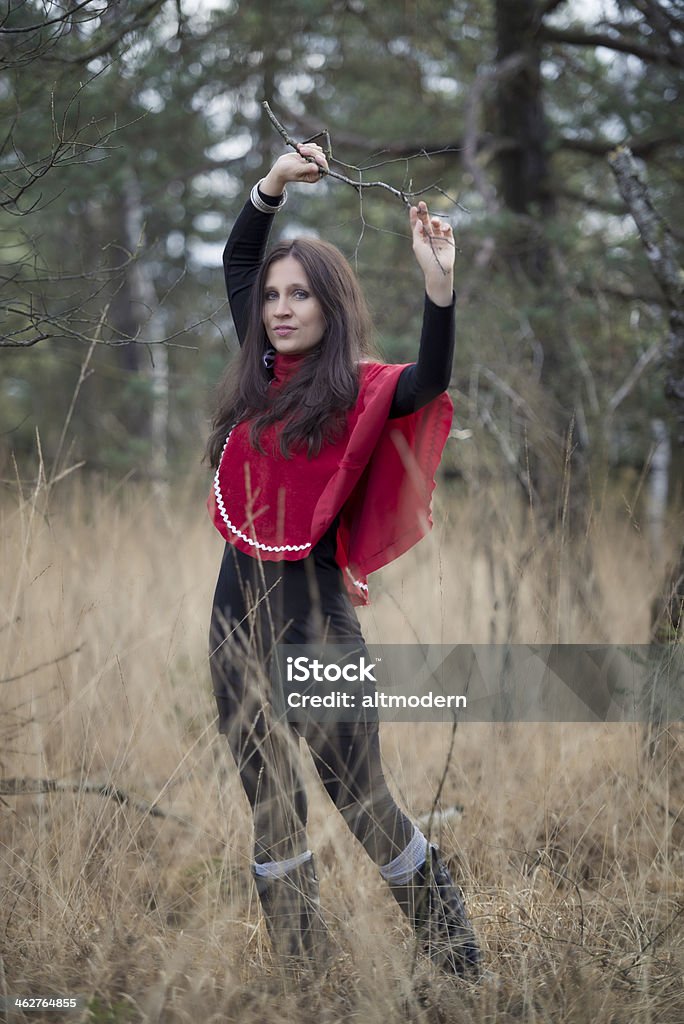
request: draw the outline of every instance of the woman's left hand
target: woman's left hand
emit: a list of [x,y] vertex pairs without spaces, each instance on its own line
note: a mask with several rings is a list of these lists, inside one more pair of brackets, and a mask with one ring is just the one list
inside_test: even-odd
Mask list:
[[455,244],[451,225],[437,216],[430,217],[427,205],[424,201],[420,201],[417,206],[410,207],[409,216],[415,257],[425,277],[425,285],[428,296],[438,305],[450,305],[452,300],[455,253]]

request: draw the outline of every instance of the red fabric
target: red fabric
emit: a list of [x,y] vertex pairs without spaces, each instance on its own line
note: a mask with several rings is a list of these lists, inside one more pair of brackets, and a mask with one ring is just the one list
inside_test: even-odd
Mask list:
[[[243,422],[234,428],[225,447],[208,504],[213,522],[224,538],[247,554],[265,560],[294,560],[306,557],[339,513],[337,559],[354,604],[368,604],[367,574],[394,560],[424,536],[432,526],[430,503],[435,484],[434,477],[451,425],[453,403],[444,393],[417,412],[397,419],[387,420],[402,364],[363,363],[360,367],[359,398],[348,416],[345,432],[337,442],[326,446],[317,458],[310,460],[301,451],[284,460],[278,449],[277,426],[265,432],[262,441],[266,455],[260,456],[249,445],[249,425]],[[276,356],[274,388],[283,386],[297,370],[298,356]]]

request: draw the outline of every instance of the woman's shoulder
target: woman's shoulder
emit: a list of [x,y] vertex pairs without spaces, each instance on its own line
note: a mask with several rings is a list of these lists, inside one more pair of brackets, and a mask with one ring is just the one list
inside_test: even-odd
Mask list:
[[382,376],[393,375],[400,372],[409,364],[401,364],[385,363],[370,359],[359,360],[358,366],[360,379],[365,381],[369,381]]
[[399,378],[404,369],[406,364],[389,364],[371,360],[363,360],[358,363],[359,375],[359,392],[365,402],[375,395],[383,393],[387,390],[394,391]]
[[357,363],[360,376],[365,378],[370,376],[371,377],[383,372],[383,370],[390,364],[386,364],[374,359],[367,358],[361,360]]

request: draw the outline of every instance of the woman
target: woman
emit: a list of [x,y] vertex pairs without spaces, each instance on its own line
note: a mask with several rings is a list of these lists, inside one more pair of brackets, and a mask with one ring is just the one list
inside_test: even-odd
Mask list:
[[367,573],[395,558],[424,535],[436,468],[451,424],[451,404],[446,394],[453,353],[453,240],[450,226],[430,216],[424,202],[409,210],[414,253],[426,279],[425,311],[418,363],[406,367],[384,365],[368,359],[370,324],[362,294],[352,270],[338,250],[324,242],[302,238],[279,244],[264,256],[273,216],[285,201],[288,182],[316,183],[328,166],[321,147],[307,143],[280,157],[252,192],[233,229],[223,256],[227,288],[241,349],[222,386],[207,451],[216,470],[210,505],[213,521],[227,542],[214,599],[211,630],[211,667],[221,730],[227,737],[255,818],[254,877],[274,949],[281,957],[302,962],[320,952],[323,931],[314,861],[306,837],[307,804],[298,761],[298,737],[305,737],[326,790],[411,921],[426,953],[447,971],[472,978],[479,974],[480,954],[461,897],[437,851],[393,801],[381,768],[377,721],[281,723],[273,713],[266,680],[276,643],[303,644],[324,640],[366,649],[353,605],[368,603]]

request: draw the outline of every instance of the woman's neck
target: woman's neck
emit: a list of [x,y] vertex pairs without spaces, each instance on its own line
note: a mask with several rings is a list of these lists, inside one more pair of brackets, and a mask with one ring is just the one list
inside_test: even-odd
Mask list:
[[281,382],[289,381],[299,370],[308,353],[295,353],[289,354],[276,352],[273,364],[273,371],[275,379]]

